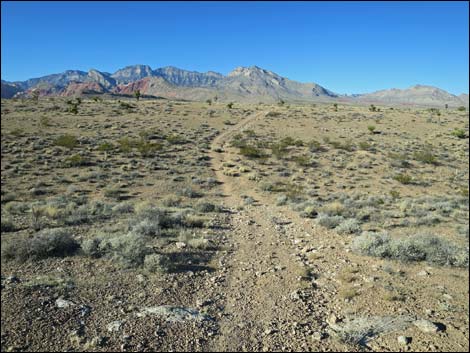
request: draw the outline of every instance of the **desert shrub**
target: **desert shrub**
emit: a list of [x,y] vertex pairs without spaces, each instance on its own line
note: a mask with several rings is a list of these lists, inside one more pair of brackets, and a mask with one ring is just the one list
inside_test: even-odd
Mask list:
[[21,137],[26,132],[21,128],[15,128],[14,130],[10,131],[10,134],[16,137]]
[[466,134],[465,130],[461,129],[455,129],[455,130],[451,132],[451,136],[452,135],[461,139],[462,139],[466,138]]
[[208,239],[202,238],[191,238],[193,239],[189,239],[187,244],[188,244],[189,247],[202,250],[208,250],[213,249],[213,245]]
[[30,208],[29,204],[25,202],[15,201],[11,201],[13,202],[10,202],[4,207],[5,211],[13,215],[18,215],[26,213]]
[[189,211],[171,212],[167,210],[155,207],[150,205],[139,209],[135,217],[129,221],[129,229],[135,233],[150,236],[157,236],[161,235],[163,229],[167,229],[186,226],[190,227],[195,226],[195,221],[190,219],[190,215]]
[[68,157],[64,160],[63,165],[65,167],[77,167],[87,165],[88,163],[87,159],[82,156],[78,154],[74,154],[74,155]]
[[102,241],[102,238],[98,236],[93,238],[86,239],[82,241],[81,246],[82,251],[86,256],[94,258],[98,258],[102,256],[104,254],[103,253],[100,249],[100,245]]
[[42,116],[40,119],[40,125],[43,127],[47,127],[51,126],[51,122],[50,118],[46,116]]
[[394,176],[393,175],[393,179],[403,184],[411,184],[413,179],[410,175],[404,173],[400,173]]
[[128,232],[128,233],[120,235],[107,239],[101,241],[98,248],[100,252],[126,267],[138,267],[143,265],[145,256],[149,253],[149,249],[146,246],[146,239],[143,235],[132,232]]
[[466,111],[466,107],[464,106],[460,106],[456,109],[459,111],[461,111],[465,112]]
[[421,151],[418,151],[413,154],[414,159],[423,163],[437,165],[438,163],[436,156],[435,156],[430,148],[428,148]]
[[125,203],[119,203],[112,207],[112,213],[115,214],[122,214],[133,213],[134,211],[134,207],[132,204],[123,202]]
[[74,240],[70,232],[66,229],[56,228],[58,229],[46,229],[38,233],[31,239],[11,239],[2,246],[2,257],[7,260],[15,260],[23,262],[29,259],[36,260],[52,257],[64,257],[68,255],[72,255],[79,248],[79,244]]
[[187,140],[184,138],[180,136],[176,135],[168,135],[167,137],[166,135],[166,140],[171,144],[183,144],[187,143]]
[[312,205],[306,205],[308,206],[304,207],[300,215],[305,218],[316,218],[318,214],[317,209],[317,207]]
[[185,187],[187,188],[183,188],[179,191],[179,195],[184,197],[193,198],[197,198],[202,197],[202,194],[199,192],[195,190],[190,187]]
[[460,247],[446,240],[437,237],[433,235],[422,234],[406,238],[393,239],[386,234],[379,234],[367,232],[354,239],[352,246],[353,250],[361,254],[366,255],[385,258],[389,258],[406,262],[417,261],[426,261],[432,264],[462,267],[468,266],[469,257],[467,248]]
[[466,237],[467,238],[469,238],[469,226],[468,224],[466,225],[461,225],[457,227],[457,232],[458,234]]
[[54,144],[57,146],[65,147],[67,148],[72,149],[78,145],[78,141],[76,137],[72,135],[65,134],[58,137],[54,140]]
[[170,207],[177,207],[181,205],[181,198],[171,195],[166,197],[165,197],[161,202],[163,206]]
[[134,105],[124,102],[118,102],[120,103],[119,106],[121,109],[125,109],[128,110],[128,111],[133,109],[136,108]]
[[288,151],[287,146],[279,143],[277,144],[271,144],[270,148],[271,150],[271,154],[278,159],[281,159],[287,155]]
[[435,225],[441,222],[441,218],[440,218],[436,215],[432,214],[428,214],[423,217],[418,217],[415,222],[415,225],[420,226],[428,226]]
[[276,204],[277,206],[281,206],[286,205],[288,201],[288,197],[285,195],[282,195],[278,196],[276,200]]
[[166,273],[171,271],[172,267],[172,263],[170,259],[167,255],[161,254],[150,254],[145,256],[144,261],[144,269],[148,271],[153,273],[157,272]]
[[209,202],[201,201],[202,202],[198,202],[195,206],[196,211],[203,213],[214,212],[219,208],[215,205]]
[[104,152],[110,151],[114,149],[115,147],[114,145],[108,142],[103,142],[105,143],[101,143],[98,147],[98,150]]
[[374,132],[376,128],[374,125],[370,125],[366,127],[368,128],[366,129],[368,129],[370,133],[374,133]]
[[311,152],[319,152],[324,150],[322,146],[321,147],[321,143],[316,140],[312,139],[307,144],[307,146]]
[[248,145],[240,147],[240,154],[248,158],[263,159],[267,157],[265,153],[260,149],[253,146],[249,146]]
[[106,188],[103,193],[105,197],[117,200],[120,200],[122,196],[122,190],[118,187],[111,187],[113,186]]
[[182,218],[182,222],[183,226],[191,228],[200,228],[205,227],[207,220],[207,219],[190,213],[186,213]]
[[302,156],[297,156],[293,158],[293,160],[298,166],[305,167],[309,167],[313,165],[313,162],[310,156],[306,155],[300,155]]
[[128,153],[132,151],[133,147],[135,147],[136,143],[135,141],[130,139],[127,137],[123,137],[117,141],[118,143],[119,150],[124,153]]
[[17,200],[18,199],[18,195],[16,193],[12,192],[3,192],[2,190],[1,199],[1,203],[6,203]]
[[342,215],[345,211],[345,207],[342,203],[338,201],[334,201],[324,205],[320,208],[321,213],[328,215]]
[[142,157],[146,157],[145,158],[154,156],[156,152],[162,150],[163,146],[162,144],[144,141],[140,141],[137,145],[137,150],[141,153]]
[[330,216],[326,214],[322,213],[320,213],[317,218],[317,223],[322,226],[327,228],[330,229],[336,228],[336,227],[345,220],[342,216]]
[[391,257],[391,253],[390,244],[391,240],[390,236],[386,233],[363,232],[362,234],[354,239],[352,245],[353,250],[363,255],[385,258]]
[[11,218],[6,216],[2,216],[1,219],[1,232],[12,232],[16,230],[17,228],[15,224]]
[[157,236],[161,234],[160,218],[156,217],[152,218],[148,218],[142,219],[138,222],[133,225],[131,229],[136,233],[139,234],[147,236]]
[[90,219],[90,214],[89,209],[87,205],[82,205],[77,207],[75,204],[72,203],[67,205],[65,212],[61,214],[63,218],[59,218],[59,221],[66,225],[78,225],[88,223]]
[[360,232],[361,228],[359,223],[356,219],[352,218],[349,218],[340,223],[335,229],[339,234],[356,234]]
[[360,141],[358,145],[360,149],[366,151],[371,149],[372,147],[370,143],[369,145],[369,143],[365,141]]

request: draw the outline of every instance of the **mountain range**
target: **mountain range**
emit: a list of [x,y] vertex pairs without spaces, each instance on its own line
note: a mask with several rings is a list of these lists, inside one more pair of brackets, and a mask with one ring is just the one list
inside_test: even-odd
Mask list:
[[137,89],[144,95],[177,99],[196,100],[218,99],[222,101],[268,102],[287,101],[317,101],[350,102],[388,104],[434,106],[468,106],[469,100],[468,93],[457,96],[433,86],[416,85],[406,89],[388,89],[366,94],[344,95],[335,93],[315,83],[305,83],[297,82],[256,66],[238,67],[225,76],[219,73],[211,71],[204,73],[189,71],[170,66],[153,70],[149,65],[135,65],[122,68],[111,74],[92,69],[87,72],[76,70],[68,70],[64,72],[16,82],[1,81],[1,98],[27,97],[36,92],[43,96],[71,96],[89,94],[111,94],[132,95]]

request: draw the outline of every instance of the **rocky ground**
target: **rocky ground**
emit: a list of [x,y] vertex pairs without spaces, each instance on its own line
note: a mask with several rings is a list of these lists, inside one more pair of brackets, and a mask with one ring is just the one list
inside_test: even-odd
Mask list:
[[87,98],[80,101],[53,99],[2,101],[2,351],[468,351],[468,113],[456,110],[396,109],[324,105],[232,105],[153,100],[103,100]]

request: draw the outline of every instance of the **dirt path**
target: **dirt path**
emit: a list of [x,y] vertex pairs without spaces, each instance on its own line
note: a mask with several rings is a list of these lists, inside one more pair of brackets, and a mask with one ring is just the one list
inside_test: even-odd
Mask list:
[[[312,338],[325,331],[327,311],[315,308],[314,302],[322,306],[326,301],[322,292],[315,289],[301,260],[295,239],[297,234],[305,230],[298,216],[286,208],[275,206],[260,193],[253,189],[246,189],[239,178],[223,175],[223,163],[232,158],[228,144],[232,136],[242,131],[265,116],[265,111],[251,115],[218,136],[213,142],[210,154],[217,179],[222,183],[225,196],[225,205],[232,210],[230,236],[235,247],[228,261],[228,274],[226,280],[225,316],[220,323],[220,333],[211,351],[244,351],[309,350],[319,346],[320,341]],[[237,209],[241,202],[241,194],[249,195],[255,199],[254,204],[241,210]],[[217,147],[222,148],[223,152],[214,152]],[[322,350],[329,350],[323,343]]]

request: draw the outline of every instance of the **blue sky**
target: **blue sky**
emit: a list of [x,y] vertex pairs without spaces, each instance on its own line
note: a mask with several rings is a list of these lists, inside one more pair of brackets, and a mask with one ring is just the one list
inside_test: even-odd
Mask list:
[[3,80],[15,81],[73,69],[87,70],[91,68],[112,72],[124,66],[135,64],[147,64],[154,68],[171,65],[186,69],[204,72],[210,70],[226,74],[237,66],[257,65],[289,78],[303,82],[316,82],[338,93],[362,93],[387,88],[405,88],[418,83],[437,86],[456,94],[468,92],[469,60],[469,2],[216,2],[15,2],[3,1],[1,5],[1,72]]

